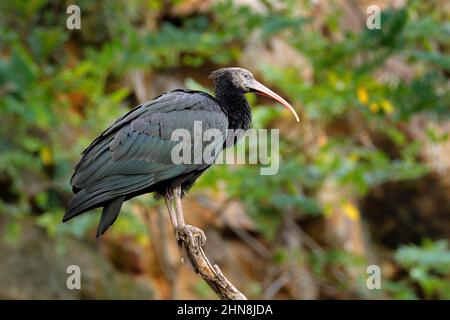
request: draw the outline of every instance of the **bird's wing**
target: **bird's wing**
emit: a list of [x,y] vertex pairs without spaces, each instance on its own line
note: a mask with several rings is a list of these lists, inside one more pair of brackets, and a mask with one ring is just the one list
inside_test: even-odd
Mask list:
[[[202,169],[210,165],[205,163],[183,164],[177,164],[172,161],[171,153],[173,149],[180,142],[171,140],[172,133],[177,129],[184,129],[192,133],[194,129],[194,121],[200,121],[203,131],[210,129],[217,129],[225,136],[229,121],[219,105],[212,97],[200,92],[176,90],[161,96],[147,103],[135,108],[119,119],[100,135],[83,153],[83,157],[77,165],[71,180],[71,184],[78,192],[69,204],[65,220],[96,206],[122,195],[131,194],[164,180],[189,172]],[[216,144],[221,151],[223,143],[215,140],[211,142],[202,142],[200,148],[204,149],[208,144],[210,148]]]

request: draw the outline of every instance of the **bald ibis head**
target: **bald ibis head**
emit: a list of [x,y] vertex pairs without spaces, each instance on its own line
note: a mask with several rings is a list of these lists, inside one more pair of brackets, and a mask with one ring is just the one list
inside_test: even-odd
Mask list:
[[288,109],[294,116],[297,122],[299,122],[299,117],[294,109],[286,100],[256,80],[251,72],[245,69],[236,67],[229,68],[222,68],[212,72],[210,76],[216,88],[216,94],[219,96],[237,94],[254,93],[268,97],[278,102]]

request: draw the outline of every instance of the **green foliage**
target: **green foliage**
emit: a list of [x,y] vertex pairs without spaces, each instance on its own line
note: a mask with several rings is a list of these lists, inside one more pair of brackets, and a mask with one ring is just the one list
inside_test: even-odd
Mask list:
[[430,241],[426,241],[420,246],[403,246],[398,249],[395,256],[395,261],[408,271],[410,285],[417,283],[421,288],[424,296],[429,299],[431,298],[446,299],[450,299],[450,283],[448,280],[450,276],[450,250],[447,241],[440,241],[434,242]]

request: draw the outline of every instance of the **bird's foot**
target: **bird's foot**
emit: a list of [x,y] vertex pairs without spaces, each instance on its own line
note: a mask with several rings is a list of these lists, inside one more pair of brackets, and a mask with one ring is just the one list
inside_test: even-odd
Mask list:
[[189,247],[193,248],[198,247],[203,247],[206,242],[206,235],[202,230],[197,227],[190,225],[184,225],[178,227],[175,232],[175,236],[180,247],[183,243],[187,243]]

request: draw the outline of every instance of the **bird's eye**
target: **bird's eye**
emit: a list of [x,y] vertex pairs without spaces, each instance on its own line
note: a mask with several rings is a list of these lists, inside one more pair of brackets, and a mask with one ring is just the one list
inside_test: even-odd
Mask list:
[[249,75],[245,73],[244,72],[243,76],[245,79],[249,79]]

